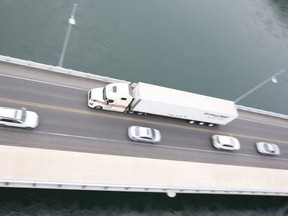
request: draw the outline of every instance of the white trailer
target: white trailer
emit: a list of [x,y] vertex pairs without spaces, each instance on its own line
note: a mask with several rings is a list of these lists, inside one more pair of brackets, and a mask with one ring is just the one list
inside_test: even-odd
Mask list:
[[140,82],[133,90],[132,95],[134,99],[129,108],[133,111],[146,113],[183,119],[190,120],[192,124],[193,121],[224,125],[238,117],[238,113],[236,108],[234,102],[217,98],[187,92],[164,87],[143,83]]
[[90,90],[88,94],[88,107],[123,112],[127,111],[131,112],[144,113],[183,119],[189,120],[190,123],[198,122],[201,124],[207,123],[211,126],[215,124],[225,125],[232,121],[238,117],[238,113],[236,108],[234,102],[222,99],[202,95],[169,88],[139,82],[138,84],[119,83],[109,84],[103,88],[98,88]]

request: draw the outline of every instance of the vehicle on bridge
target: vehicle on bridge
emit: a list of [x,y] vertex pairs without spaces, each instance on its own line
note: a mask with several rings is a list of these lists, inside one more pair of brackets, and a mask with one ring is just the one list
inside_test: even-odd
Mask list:
[[226,150],[235,151],[240,149],[240,143],[238,139],[234,137],[222,135],[213,135],[212,138],[212,142],[214,147],[218,149]]
[[221,125],[225,125],[232,121],[238,117],[238,113],[234,102],[222,99],[202,95],[183,91],[140,82],[138,83],[115,83],[109,84],[104,87],[91,89],[88,93],[88,106],[91,108],[122,112],[126,112],[143,114],[143,113],[177,118],[189,120],[190,123],[198,122],[201,125],[206,123],[210,126],[216,124]]
[[280,150],[278,146],[276,144],[264,142],[257,142],[256,144],[257,150],[260,151],[258,152],[262,154],[275,155],[280,155]]
[[25,108],[18,109],[7,107],[0,107],[0,125],[5,126],[17,127],[24,128],[35,128],[38,126],[39,122],[39,118],[38,114],[32,111],[29,111]]
[[137,126],[130,126],[128,129],[128,135],[131,140],[136,141],[144,142],[153,143],[155,144],[160,142],[161,140],[161,135],[159,130],[152,128]]

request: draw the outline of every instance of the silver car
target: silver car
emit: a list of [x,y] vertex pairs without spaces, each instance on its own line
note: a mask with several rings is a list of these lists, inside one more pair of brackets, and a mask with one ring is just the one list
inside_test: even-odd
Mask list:
[[264,142],[257,142],[256,145],[257,149],[261,154],[276,155],[280,155],[280,150],[278,146],[276,144]]
[[34,128],[38,126],[39,121],[39,117],[36,113],[31,111],[27,111],[26,108],[17,109],[13,108],[5,107],[0,107],[0,126],[9,126],[13,127],[30,128]]
[[241,149],[240,148],[240,143],[238,139],[234,137],[221,135],[213,135],[212,138],[212,142],[214,147],[218,149],[229,150],[233,151]]
[[159,130],[152,128],[137,126],[130,126],[128,129],[128,135],[131,140],[136,141],[146,142],[153,143],[157,143],[161,141],[161,135]]

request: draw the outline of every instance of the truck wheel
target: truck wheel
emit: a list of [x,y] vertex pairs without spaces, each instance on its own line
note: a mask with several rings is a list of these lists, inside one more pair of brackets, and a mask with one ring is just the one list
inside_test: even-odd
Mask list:
[[187,122],[191,123],[189,124],[194,124],[195,121],[191,120]]
[[204,125],[204,122],[200,122],[197,124],[201,125]]
[[102,106],[96,106],[95,109],[100,110],[104,109],[103,108]]
[[210,127],[211,127],[215,125],[211,123],[207,125],[209,126]]

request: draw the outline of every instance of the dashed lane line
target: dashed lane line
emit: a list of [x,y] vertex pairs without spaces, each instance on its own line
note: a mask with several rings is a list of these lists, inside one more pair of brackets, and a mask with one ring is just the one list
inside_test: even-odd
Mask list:
[[[184,129],[202,132],[210,133],[215,134],[215,130],[213,130],[205,128],[197,128],[186,126],[167,123],[165,123],[157,121],[152,121],[140,119],[138,119],[131,117],[124,116],[110,115],[107,111],[107,113],[103,112],[89,111],[71,108],[52,105],[36,103],[33,102],[17,100],[5,98],[0,98],[0,101],[5,102],[17,104],[24,106],[24,105],[37,107],[60,111],[71,112],[81,114],[108,118],[121,120],[145,123],[169,127]],[[235,133],[230,133],[217,132],[220,134],[232,136],[245,138],[248,139],[258,140],[270,142],[276,142],[281,143],[288,144],[288,141],[286,140],[271,139],[262,137],[252,136]]]

